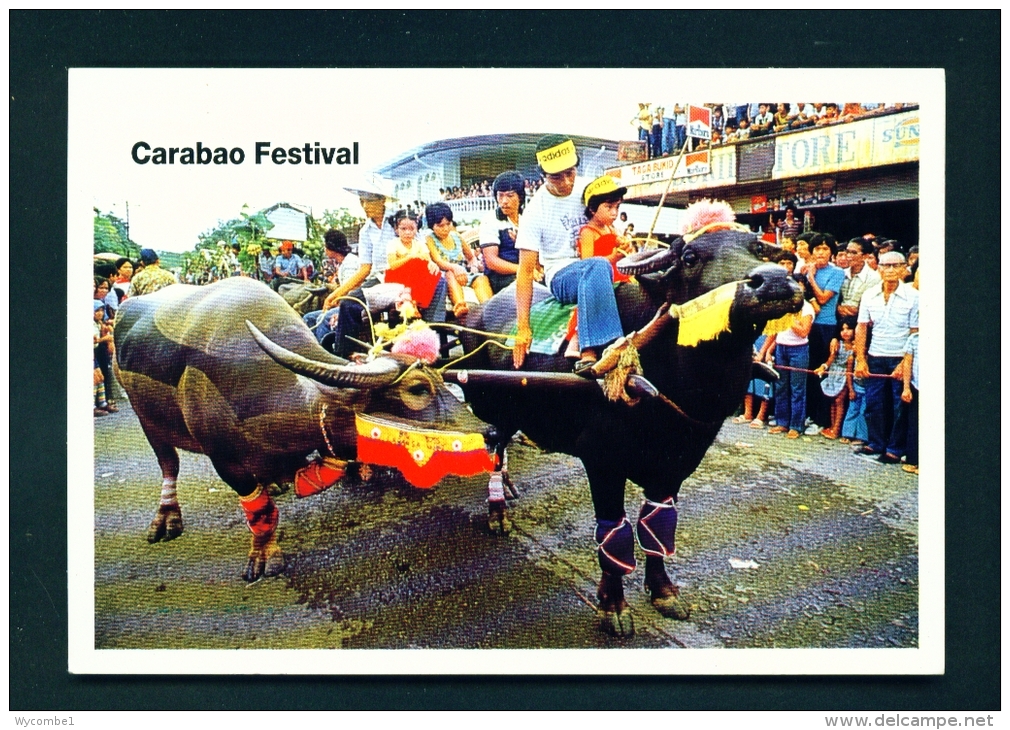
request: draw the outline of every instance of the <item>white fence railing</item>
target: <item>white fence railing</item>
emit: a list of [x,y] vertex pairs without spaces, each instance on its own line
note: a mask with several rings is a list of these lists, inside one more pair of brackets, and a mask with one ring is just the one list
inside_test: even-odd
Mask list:
[[464,198],[445,201],[453,211],[454,220],[459,221],[465,221],[475,217],[479,217],[488,211],[494,210],[496,203],[495,199],[491,197],[479,197],[475,198]]

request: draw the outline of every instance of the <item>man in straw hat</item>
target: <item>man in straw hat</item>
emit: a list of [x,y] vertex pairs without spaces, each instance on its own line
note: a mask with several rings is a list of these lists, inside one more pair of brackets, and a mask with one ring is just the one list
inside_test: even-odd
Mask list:
[[[329,347],[338,355],[346,357],[354,350],[354,344],[348,337],[361,339],[363,308],[359,302],[366,301],[365,290],[383,284],[388,263],[387,246],[398,239],[393,227],[385,215],[387,200],[393,199],[384,182],[374,178],[355,187],[344,188],[357,196],[367,219],[359,232],[358,251],[361,268],[324,299],[323,312],[314,331],[320,342]],[[432,299],[433,305],[422,313],[427,321],[444,321],[446,289],[445,281],[441,278]]]
[[578,305],[578,337],[582,354],[574,369],[578,374],[587,374],[604,347],[623,335],[613,287],[611,264],[604,258],[578,259],[576,241],[579,231],[586,221],[582,197],[576,190],[583,191],[589,181],[575,177],[579,159],[572,138],[560,135],[547,135],[536,146],[537,161],[546,183],[533,197],[525,212],[516,240],[516,248],[520,251],[516,285],[517,329],[512,360],[516,369],[521,368],[532,343],[530,320],[534,274],[538,262],[543,266],[546,284],[556,299],[563,303]]

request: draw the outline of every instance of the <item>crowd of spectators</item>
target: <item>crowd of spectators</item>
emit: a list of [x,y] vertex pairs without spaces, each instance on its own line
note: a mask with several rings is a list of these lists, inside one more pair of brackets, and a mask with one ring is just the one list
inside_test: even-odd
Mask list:
[[764,380],[752,380],[741,413],[734,421],[793,439],[817,435],[852,448],[856,454],[886,464],[900,464],[905,471],[918,474],[918,247],[912,246],[903,254],[897,241],[870,233],[839,245],[830,233],[807,232],[779,238],[783,253],[775,258],[791,273],[804,291],[803,310],[773,323],[755,345],[754,360],[773,365],[781,377],[773,390]]
[[114,357],[113,329],[118,308],[129,297],[146,295],[179,281],[174,274],[160,266],[160,259],[155,251],[146,248],[140,250],[140,258],[135,261],[123,256],[114,262],[99,260],[95,264],[93,299],[94,343],[94,417],[104,416],[117,411],[116,400],[116,389],[112,368]]
[[[803,103],[707,103],[703,105],[711,110],[711,140],[695,140],[694,150],[741,142],[754,138],[810,128],[851,122],[863,117],[899,110],[908,105],[900,103],[839,103],[835,102]],[[638,131],[638,139],[646,143],[649,157],[654,158],[679,153],[687,141],[688,107],[687,103],[659,104],[640,103],[638,112],[631,121]]]
[[[455,186],[445,189],[439,189],[440,200],[445,201],[473,198],[489,198],[494,197],[493,180],[484,180],[479,183],[475,182],[467,186]],[[525,196],[531,197],[544,182],[540,179],[527,179],[523,180]]]

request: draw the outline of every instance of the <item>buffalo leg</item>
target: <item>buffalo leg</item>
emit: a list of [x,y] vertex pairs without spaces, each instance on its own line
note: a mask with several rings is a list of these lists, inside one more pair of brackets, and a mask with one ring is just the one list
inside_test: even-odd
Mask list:
[[499,469],[490,474],[488,486],[488,527],[493,534],[508,534],[512,528],[512,523],[507,511],[506,500],[518,498],[518,492],[508,475],[506,447],[504,441],[496,447]]
[[503,474],[499,471],[495,471],[489,476],[488,493],[488,527],[492,533],[504,535],[509,533],[512,528],[512,523],[506,506]]
[[623,577],[635,569],[634,542],[634,531],[625,514],[624,503],[625,475],[597,451],[587,450],[581,457],[588,477],[596,519],[595,541],[597,546],[597,555],[602,571],[602,575],[598,588],[600,628],[606,633],[621,637],[631,637],[634,633],[634,621],[624,593]]
[[147,541],[152,544],[161,541],[167,541],[180,536],[183,532],[183,523],[180,505],[177,498],[176,485],[179,469],[179,459],[177,451],[174,447],[154,442],[149,439],[158,459],[163,478],[160,501],[156,515],[150,524],[147,533]]
[[247,524],[252,534],[251,546],[246,569],[243,576],[246,581],[255,581],[264,575],[271,576],[281,573],[284,567],[284,558],[276,539],[276,532],[279,516],[277,508],[267,491],[258,486],[248,496],[240,496],[240,503],[246,518]]
[[598,560],[602,570],[602,575],[597,592],[599,603],[600,628],[606,633],[620,637],[630,637],[635,633],[633,616],[624,595],[623,576],[633,571],[635,566],[633,529],[625,516],[620,521],[613,521],[597,519],[595,532]]
[[677,522],[677,511],[672,496],[662,501],[653,501],[648,499],[643,503],[636,528],[639,543],[646,555],[645,578],[645,587],[650,596],[652,604],[660,614],[667,618],[682,620],[689,618],[690,612],[688,604],[679,597],[679,590],[666,572],[664,559],[675,554],[675,537]]

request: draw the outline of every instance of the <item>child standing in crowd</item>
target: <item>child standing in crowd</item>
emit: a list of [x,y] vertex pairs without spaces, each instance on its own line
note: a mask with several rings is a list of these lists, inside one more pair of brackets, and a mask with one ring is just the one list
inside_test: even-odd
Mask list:
[[905,459],[902,469],[908,473],[918,474],[918,402],[919,396],[918,379],[918,344],[919,334],[916,330],[909,337],[904,350],[905,354],[902,363],[902,374],[903,390],[900,398],[907,406],[907,427]]
[[846,370],[846,390],[849,402],[842,427],[841,436],[839,443],[850,444],[854,447],[862,447],[868,438],[867,426],[865,418],[865,378],[858,378],[854,376],[855,353],[854,340],[854,328],[855,318],[846,316],[841,319],[842,326],[851,325],[852,337],[847,340],[842,330],[842,345],[843,349],[847,347],[850,354],[847,361]]
[[806,413],[806,370],[809,365],[808,338],[815,314],[814,309],[807,296],[806,281],[805,277],[795,277],[796,281],[804,288],[804,302],[802,308],[789,329],[770,337],[775,344],[774,364],[783,366],[775,392],[775,411],[776,425],[768,430],[770,434],[787,433],[787,438],[797,439],[803,430]]
[[105,304],[100,300],[94,298],[93,305],[94,333],[94,346],[95,350],[93,379],[94,389],[94,417],[107,415],[118,410],[114,404],[108,402],[106,396],[105,377],[99,362],[99,349],[112,347],[112,327],[105,322]]
[[[733,422],[738,424],[749,423],[750,427],[756,429],[764,429],[769,403],[772,399],[772,384],[759,378],[753,378],[748,386],[748,390],[744,397],[744,413],[734,418]],[[771,349],[770,345],[774,343],[766,335],[760,335],[754,344],[755,354],[754,358],[756,362],[763,362]],[[756,413],[754,409],[756,399],[760,404]]]
[[827,360],[814,371],[817,375],[824,378],[820,385],[823,394],[830,399],[830,425],[819,433],[827,439],[837,439],[841,433],[849,392],[847,385],[847,375],[854,360],[854,345],[855,319],[842,319],[837,326],[835,336],[830,340]]
[[628,188],[618,186],[611,176],[603,175],[589,184],[583,192],[583,202],[586,206],[585,214],[589,221],[579,230],[578,241],[579,258],[585,259],[595,256],[606,258],[611,264],[614,282],[624,282],[630,280],[628,276],[618,273],[615,263],[628,254],[628,240],[618,235],[613,225],[619,215],[619,207]]

